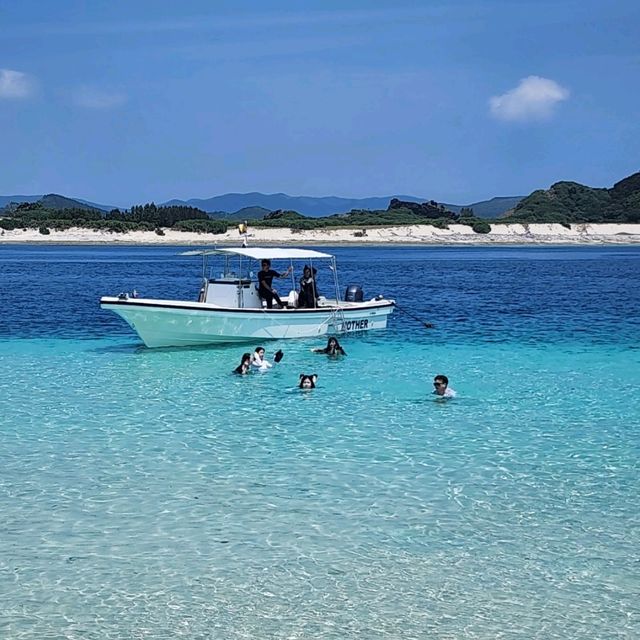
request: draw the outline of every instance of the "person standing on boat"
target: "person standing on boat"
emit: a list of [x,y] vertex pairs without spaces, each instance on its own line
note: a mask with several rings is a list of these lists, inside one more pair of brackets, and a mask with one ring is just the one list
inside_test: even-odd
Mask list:
[[271,269],[271,261],[265,258],[261,263],[261,269],[258,273],[258,293],[260,298],[266,302],[267,308],[272,309],[274,299],[281,309],[284,305],[276,292],[272,287],[273,278],[283,278],[289,276],[292,270],[291,265],[287,270],[281,274]]
[[300,290],[298,298],[298,307],[303,308],[316,308],[318,295],[315,277],[317,270],[315,267],[311,268],[306,264],[303,271],[303,275],[300,280]]

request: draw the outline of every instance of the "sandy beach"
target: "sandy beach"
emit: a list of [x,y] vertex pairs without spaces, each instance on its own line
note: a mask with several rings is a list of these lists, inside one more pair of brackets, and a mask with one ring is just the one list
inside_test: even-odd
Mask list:
[[[354,244],[399,244],[468,245],[532,244],[551,245],[580,244],[640,244],[640,224],[573,224],[570,230],[558,224],[495,224],[489,234],[476,234],[469,226],[453,224],[447,230],[425,225],[370,228],[365,230],[349,229],[329,229],[305,230],[249,228],[249,242],[254,245],[271,244],[321,245]],[[0,235],[0,244],[21,243],[101,244],[180,245],[239,245],[240,237],[236,228],[230,229],[224,234],[201,234],[165,229],[162,236],[152,232],[113,233],[79,228],[74,228],[64,231],[51,230],[49,235],[42,234],[36,229],[5,231]]]

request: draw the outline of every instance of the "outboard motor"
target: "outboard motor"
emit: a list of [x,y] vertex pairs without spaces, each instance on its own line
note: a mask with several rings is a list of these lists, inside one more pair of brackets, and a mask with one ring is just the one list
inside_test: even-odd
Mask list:
[[350,302],[363,302],[364,296],[361,286],[357,285],[348,285],[345,292],[345,301]]

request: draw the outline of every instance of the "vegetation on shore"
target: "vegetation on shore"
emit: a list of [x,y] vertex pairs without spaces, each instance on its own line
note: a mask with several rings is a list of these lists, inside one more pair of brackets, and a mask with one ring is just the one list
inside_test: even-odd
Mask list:
[[129,231],[157,231],[163,228],[171,228],[183,231],[192,231],[204,233],[222,234],[226,232],[228,225],[225,221],[211,219],[207,213],[192,207],[182,206],[173,206],[159,207],[152,203],[133,207],[128,211],[113,210],[107,213],[92,209],[72,208],[54,209],[43,206],[41,202],[23,203],[5,210],[5,216],[0,218],[0,228],[5,230],[37,228],[43,233],[43,229],[66,230],[73,227],[107,231],[117,233],[125,233]]
[[[536,191],[522,200],[507,217],[488,220],[475,216],[472,209],[464,208],[457,213],[434,201],[420,203],[408,202],[392,199],[386,211],[353,210],[348,213],[319,217],[306,217],[294,211],[279,210],[265,214],[263,209],[255,212],[259,219],[251,219],[252,210],[246,210],[247,219],[254,228],[285,228],[299,230],[353,228],[355,233],[366,235],[366,228],[415,225],[429,225],[443,229],[453,223],[470,225],[476,233],[491,233],[491,224],[518,223],[559,223],[567,227],[572,223],[640,223],[640,173],[636,173],[613,185],[612,189],[597,189],[571,182],[559,182],[547,190]],[[46,236],[50,229],[63,230],[76,227],[120,233],[139,230],[154,231],[162,236],[165,228],[208,234],[223,234],[230,228],[234,228],[239,220],[237,216],[225,217],[219,214],[209,214],[195,207],[179,205],[158,206],[153,203],[135,206],[126,211],[115,209],[106,213],[91,206],[67,208],[63,198],[59,203],[48,196],[48,200],[12,204],[0,211],[0,229],[38,229]]]
[[532,223],[537,222],[578,223],[640,223],[640,171],[618,182],[611,188],[593,188],[573,182],[557,182],[547,190],[538,190],[522,200],[509,215],[496,222],[523,222]]
[[[30,228],[64,230],[76,227],[120,233],[137,230],[150,231],[165,228],[202,233],[221,234],[236,226],[236,221],[223,218],[212,218],[205,212],[192,207],[180,206],[157,206],[152,203],[133,207],[128,211],[113,210],[107,213],[89,209],[69,208],[57,210],[45,207],[40,202],[19,204],[5,211],[4,217],[0,218],[0,228],[9,230]],[[351,228],[356,229],[405,225],[426,224],[445,229],[452,222],[470,225],[482,233],[491,229],[485,220],[474,217],[471,210],[464,210],[458,215],[433,202],[421,205],[393,201],[387,211],[358,211],[319,218],[307,217],[293,211],[275,211],[258,220],[251,220],[251,226],[258,228],[289,228],[295,230]]]

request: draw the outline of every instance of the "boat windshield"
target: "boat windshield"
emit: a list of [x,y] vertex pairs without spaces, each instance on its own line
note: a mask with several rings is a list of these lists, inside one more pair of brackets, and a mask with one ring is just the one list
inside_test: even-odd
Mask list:
[[240,257],[226,255],[220,260],[215,260],[210,263],[205,257],[205,268],[204,266],[205,277],[210,279],[239,280],[250,280],[254,278],[254,274],[250,260],[244,260]]

